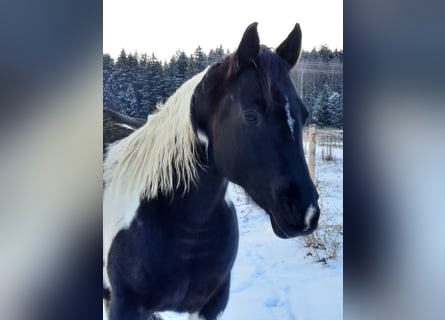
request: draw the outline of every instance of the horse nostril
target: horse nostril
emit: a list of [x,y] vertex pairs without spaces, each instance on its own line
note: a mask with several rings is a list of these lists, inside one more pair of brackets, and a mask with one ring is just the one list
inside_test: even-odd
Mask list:
[[287,212],[291,212],[295,210],[296,208],[296,202],[292,199],[287,198],[283,198],[282,203],[284,208]]

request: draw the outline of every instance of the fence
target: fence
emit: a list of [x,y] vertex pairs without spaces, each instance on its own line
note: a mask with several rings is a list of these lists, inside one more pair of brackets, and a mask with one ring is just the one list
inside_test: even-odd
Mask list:
[[310,175],[315,184],[316,180],[315,178],[316,162],[316,154],[317,144],[321,149],[321,154],[322,160],[329,161],[334,160],[332,153],[332,148],[343,148],[343,130],[326,128],[318,128],[313,125],[311,125],[305,129],[303,133],[303,137],[304,151],[307,158]]

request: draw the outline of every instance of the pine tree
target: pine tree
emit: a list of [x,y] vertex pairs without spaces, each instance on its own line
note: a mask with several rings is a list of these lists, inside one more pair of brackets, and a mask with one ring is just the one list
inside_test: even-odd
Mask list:
[[192,76],[189,71],[189,60],[187,56],[184,51],[179,51],[177,54],[177,58],[175,59],[176,69],[175,90],[180,86],[187,80]]
[[103,107],[106,108],[112,109],[115,104],[114,97],[116,88],[115,87],[113,72],[114,72],[114,62],[112,58],[111,58],[109,54],[104,54],[103,57]]
[[138,115],[138,104],[136,92],[134,89],[133,85],[129,84],[127,88],[127,103],[128,109],[127,114],[128,114],[133,117],[137,117]]
[[318,125],[319,126],[325,126],[328,124],[329,118],[329,112],[327,106],[328,100],[331,93],[329,86],[325,84],[322,89],[319,93],[314,102],[314,106],[312,110],[312,122]]
[[319,55],[320,56],[322,61],[327,62],[328,62],[334,59],[334,54],[329,48],[327,45],[322,45],[318,51]]
[[[151,57],[146,54],[131,53],[127,54],[123,49],[115,62],[108,54],[103,54],[103,100],[104,108],[109,108],[128,115],[144,117],[153,111],[157,103],[165,101],[178,87],[195,74],[201,71],[209,65],[222,60],[229,52],[220,45],[218,48],[210,50],[207,56],[199,45],[190,58],[182,51],[178,51],[168,63],[161,63],[152,52]],[[343,127],[343,74],[341,70],[343,62],[343,50],[331,50],[325,45],[302,53],[300,68],[307,61],[304,71],[303,88],[303,100],[311,112],[310,122],[323,126]],[[297,68],[292,71],[298,78],[297,72],[301,69]]]
[[191,57],[192,59],[192,68],[193,74],[196,74],[200,72],[205,69],[208,64],[207,57],[200,46],[199,45]]
[[221,45],[219,47],[214,50],[210,50],[208,57],[208,62],[207,62],[209,65],[219,61],[223,59],[225,57],[225,53],[224,50]]
[[147,112],[151,113],[154,111],[157,104],[158,103],[163,100],[164,96],[164,87],[165,85],[164,74],[161,62],[160,62],[152,52],[148,65],[150,77],[149,82],[150,86],[149,91],[149,103],[147,106]]
[[342,128],[343,126],[343,101],[342,94],[339,93],[334,91],[335,92],[332,92],[328,98],[327,104],[328,116],[327,125],[331,127]]
[[170,62],[166,65],[165,72],[165,79],[166,81],[164,89],[165,94],[164,99],[168,97],[173,94],[178,87],[181,79],[177,79],[178,71],[178,67],[177,63],[176,58],[174,55],[170,60]]
[[124,49],[122,49],[118,58],[117,61],[116,65],[119,67],[123,67],[126,63],[127,61],[127,57],[126,53]]

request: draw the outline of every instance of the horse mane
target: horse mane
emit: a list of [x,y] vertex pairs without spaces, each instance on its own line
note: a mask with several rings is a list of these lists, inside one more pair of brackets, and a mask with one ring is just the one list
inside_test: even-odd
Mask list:
[[191,100],[195,89],[206,73],[207,69],[185,82],[164,104],[157,104],[156,112],[149,117],[145,125],[110,147],[104,165],[104,179],[105,185],[118,194],[132,192],[137,192],[139,196],[148,199],[156,198],[160,193],[164,195],[172,194],[175,189],[182,187],[184,193],[189,190],[192,183],[196,183],[199,160],[197,149],[198,138],[191,121]]

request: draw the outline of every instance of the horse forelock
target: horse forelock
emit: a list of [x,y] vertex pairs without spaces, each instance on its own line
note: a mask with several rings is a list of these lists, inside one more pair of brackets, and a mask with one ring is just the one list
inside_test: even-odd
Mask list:
[[278,56],[274,51],[269,48],[262,46],[260,50],[259,54],[257,58],[257,65],[259,66],[257,69],[259,74],[258,78],[260,85],[264,91],[268,91],[268,94],[271,95],[272,85],[278,85],[286,81],[289,77],[289,70],[288,66],[285,61]]
[[104,165],[104,180],[107,188],[117,195],[130,194],[135,193],[141,197],[148,199],[156,198],[159,194],[170,195],[180,187],[186,192],[197,179],[197,169],[199,165],[199,159],[197,151],[198,136],[192,125],[191,118],[191,100],[195,89],[208,70],[204,70],[186,82],[163,104],[157,106],[157,111],[149,117],[145,125],[111,147]]
[[[288,63],[278,56],[275,51],[265,46],[261,46],[257,57],[248,65],[241,68],[236,61],[236,53],[229,55],[219,62],[214,64],[208,68],[208,72],[197,87],[193,99],[197,97],[206,97],[207,104],[214,108],[223,97],[232,93],[234,88],[236,92],[240,84],[239,79],[244,82],[243,86],[251,86],[254,81],[258,86],[261,97],[267,105],[273,105],[273,100],[278,96],[284,110],[287,105],[284,103],[287,99],[287,91],[288,87],[285,82],[291,81],[289,67]],[[199,128],[199,125],[195,123],[194,126]],[[245,76],[248,72],[249,76]]]
[[[219,70],[215,73],[220,75],[213,80],[214,84],[218,84],[217,91],[223,94],[233,80],[248,69],[254,70],[255,80],[257,83],[266,102],[270,102],[272,99],[272,87],[285,81],[289,78],[289,67],[287,63],[275,53],[275,51],[263,45],[261,45],[258,55],[255,59],[253,59],[251,64],[242,68],[239,67],[235,54],[228,56],[219,64],[217,66]],[[221,86],[221,83],[225,83],[225,86]]]

